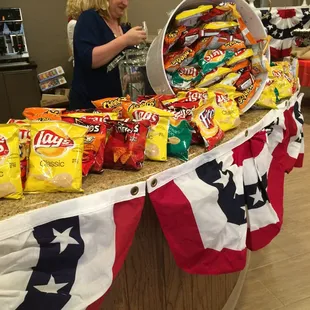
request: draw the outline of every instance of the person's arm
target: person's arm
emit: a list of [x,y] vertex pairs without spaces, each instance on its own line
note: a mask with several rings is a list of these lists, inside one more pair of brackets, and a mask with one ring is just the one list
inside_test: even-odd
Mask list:
[[107,64],[122,51],[128,46],[125,35],[123,35],[102,46],[95,47],[92,52],[92,68],[94,69],[99,68]]

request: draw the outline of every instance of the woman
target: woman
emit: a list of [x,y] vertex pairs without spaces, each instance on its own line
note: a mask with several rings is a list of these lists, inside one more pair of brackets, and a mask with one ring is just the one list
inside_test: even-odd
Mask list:
[[120,78],[118,67],[107,73],[107,65],[125,49],[130,46],[138,45],[146,39],[146,34],[141,27],[135,27],[127,31],[121,24],[126,16],[126,12],[128,5],[128,0],[93,0],[94,4],[93,9],[85,11],[80,15],[75,28],[74,37],[74,55],[75,61],[74,74],[70,96],[70,109],[93,108],[91,101],[107,97],[117,97],[122,95]]

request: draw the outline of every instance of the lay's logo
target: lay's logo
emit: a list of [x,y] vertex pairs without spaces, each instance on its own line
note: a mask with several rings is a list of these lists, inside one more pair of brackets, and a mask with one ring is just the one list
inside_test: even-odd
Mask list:
[[9,154],[9,150],[7,142],[5,137],[4,136],[0,136],[0,157],[7,156]]
[[141,110],[135,110],[133,113],[133,115],[134,119],[139,120],[146,120],[150,121],[151,125],[157,125],[159,121],[159,116],[156,114],[149,112]]
[[207,53],[210,53],[208,50],[204,57],[205,61],[208,62],[215,58],[219,57],[223,57],[225,54],[226,53],[220,50],[216,50],[214,51],[210,54]]
[[67,150],[74,147],[74,143],[71,139],[66,137],[65,133],[61,130],[56,127],[55,128],[51,128],[47,130],[42,130],[37,133],[34,138],[34,149],[38,154],[43,155],[47,157],[55,157],[63,155]]
[[215,99],[217,104],[219,105],[228,101],[228,99],[229,99],[227,94],[217,93],[215,93]]

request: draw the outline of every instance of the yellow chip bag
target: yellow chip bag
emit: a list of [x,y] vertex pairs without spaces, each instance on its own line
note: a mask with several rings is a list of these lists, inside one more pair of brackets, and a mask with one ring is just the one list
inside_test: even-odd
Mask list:
[[218,22],[213,22],[205,24],[203,28],[205,30],[222,30],[237,27],[239,24],[237,22],[231,21],[216,21]]
[[291,75],[288,71],[289,69],[285,68],[285,63],[284,65],[280,64],[276,65],[278,66],[274,66],[270,67],[269,76],[275,83],[274,85],[276,89],[277,89],[279,94],[278,96],[279,100],[280,100],[291,97],[293,95],[294,81],[294,80]]
[[269,79],[266,84],[264,89],[261,95],[257,101],[256,101],[255,105],[260,107],[272,109],[277,109],[277,103],[276,105],[277,99],[275,89],[275,84],[274,80]]
[[248,48],[250,49],[246,49],[240,50],[236,52],[235,53],[234,57],[231,58],[227,63],[228,66],[232,66],[248,58],[252,57],[254,53],[252,49]]
[[150,121],[151,125],[149,133],[147,138],[146,145],[145,153],[148,159],[156,161],[167,161],[167,143],[168,139],[169,119],[171,117],[173,117],[173,113],[166,111],[153,107],[142,107],[134,110],[132,113],[133,120],[146,120]]
[[217,91],[208,91],[208,103],[214,108],[215,114],[214,118],[219,125],[221,129],[225,132],[234,128],[240,125],[241,121],[240,120],[240,116],[239,109],[235,100],[234,99],[234,92],[224,92],[219,90]]
[[204,76],[204,77],[197,86],[199,88],[207,87],[208,86],[213,84],[220,80],[224,76],[231,72],[231,69],[229,68],[220,67],[213,70]]
[[177,25],[183,25],[189,27],[195,26],[197,24],[199,17],[200,17],[205,13],[213,8],[213,6],[211,5],[202,5],[194,9],[186,10],[178,14],[175,19]]
[[4,125],[0,125],[0,198],[17,199],[22,198],[23,194],[22,184],[21,177],[20,158],[19,143],[19,127],[15,124],[8,124]]
[[82,192],[82,159],[84,147],[84,137],[87,132],[87,128],[85,127],[60,121],[53,121],[51,122],[33,122],[31,125],[31,144],[29,160],[29,171],[27,180],[25,186],[25,192]]
[[233,72],[231,73],[229,73],[221,82],[221,84],[223,84],[231,86],[235,85],[236,81],[237,82],[241,75],[241,73]]

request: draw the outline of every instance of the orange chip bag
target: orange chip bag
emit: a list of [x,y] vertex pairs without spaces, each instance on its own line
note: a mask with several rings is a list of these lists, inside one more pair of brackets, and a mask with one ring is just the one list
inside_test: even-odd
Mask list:
[[19,143],[20,158],[21,176],[23,187],[24,185],[26,180],[28,169],[28,163],[30,144],[30,125],[31,124],[26,121],[9,119],[8,124],[16,124],[19,128]]
[[67,109],[45,108],[34,107],[32,108],[25,108],[23,112],[24,117],[30,120],[48,121],[49,120],[61,120],[61,118],[62,112],[66,110]]
[[187,28],[185,26],[182,26],[178,27],[174,30],[166,34],[165,37],[164,42],[167,49],[168,50],[176,43],[181,36],[184,31],[186,31]]
[[164,58],[164,62],[165,70],[168,72],[173,72],[177,70],[181,67],[186,66],[192,61],[194,56],[195,56],[195,52],[191,49],[187,47],[184,48],[184,49],[174,52],[167,54]]
[[92,101],[92,104],[98,109],[107,112],[119,111],[121,108],[122,102],[123,100],[127,100],[127,98],[118,97],[115,97],[111,98],[106,98],[94,101]]
[[20,164],[19,143],[19,127],[15,124],[4,124],[0,126],[0,198],[17,199],[22,198],[23,194],[22,184],[21,179]]
[[25,186],[25,192],[82,192],[82,159],[84,147],[84,137],[87,132],[87,128],[77,125],[61,122],[52,121],[50,122],[31,122],[31,144],[29,160],[29,171]]
[[247,59],[244,60],[237,63],[232,67],[231,68],[232,72],[236,73],[240,71],[240,70],[247,69],[250,67],[250,61]]
[[246,107],[255,94],[261,83],[261,80],[255,80],[255,82],[249,87],[244,91],[243,91],[241,96],[237,98],[236,99],[238,106],[241,111]]
[[220,50],[224,50],[224,51],[228,50],[237,51],[241,49],[245,49],[246,47],[243,41],[231,41],[226,43],[220,47]]
[[107,127],[106,129],[105,121],[111,119],[108,115],[106,116],[98,114],[84,114],[78,115],[70,114],[63,118],[63,120],[69,123],[76,124],[86,127],[88,130],[84,140],[84,148],[82,164],[82,168],[83,176],[87,176],[90,171],[91,170],[95,172],[102,172],[102,168],[104,159],[104,154],[106,139]]
[[213,107],[209,104],[205,104],[196,109],[193,113],[193,117],[192,121],[196,126],[204,141],[205,146],[208,151],[215,147],[224,137],[224,133],[215,119],[215,111]]

